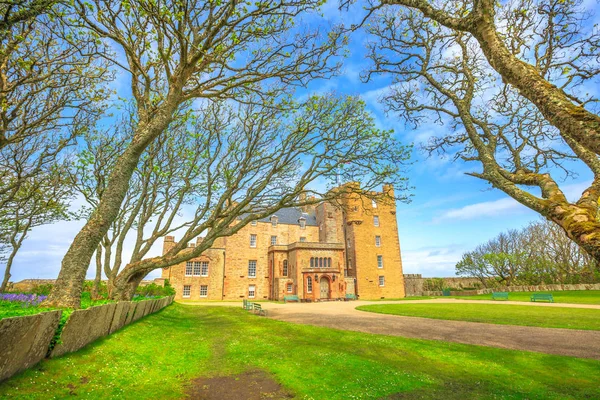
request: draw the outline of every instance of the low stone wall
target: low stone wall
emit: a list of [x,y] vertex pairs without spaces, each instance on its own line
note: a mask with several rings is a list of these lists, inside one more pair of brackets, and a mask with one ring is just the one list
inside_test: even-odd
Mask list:
[[[135,302],[127,302],[111,303],[82,310],[73,311],[63,327],[58,342],[48,355],[55,357],[78,350],[98,339],[114,332],[126,325],[139,319],[151,313],[159,311],[173,302],[174,296],[164,298]],[[57,331],[62,311],[52,311],[44,313],[20,317],[7,318],[0,320],[0,382],[23,370],[33,366],[47,356],[50,344]]]
[[18,317],[7,318],[0,320],[0,382],[19,372],[36,364],[46,356],[50,343],[54,336],[60,321],[61,311],[52,311],[33,315]]
[[[477,290],[465,291],[451,291],[450,296],[466,296],[482,294],[490,294],[493,292],[537,292],[560,291],[589,290],[600,290],[600,284],[549,284],[547,285],[537,285],[515,286],[490,288],[486,288]],[[444,294],[440,291],[424,291],[422,296],[441,296]]]
[[488,288],[477,290],[477,294],[489,294],[493,292],[533,292],[556,291],[590,290],[600,290],[600,284],[550,284],[546,285],[518,286],[503,287],[493,288]]

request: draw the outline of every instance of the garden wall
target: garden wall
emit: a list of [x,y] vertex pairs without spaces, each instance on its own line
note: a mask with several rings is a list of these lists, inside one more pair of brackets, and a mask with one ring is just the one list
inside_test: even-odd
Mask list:
[[[600,290],[600,284],[550,284],[546,285],[533,285],[487,288],[469,291],[451,291],[450,296],[465,296],[483,294],[490,294],[493,292],[537,292],[560,291],[585,290]],[[424,291],[423,296],[442,296],[442,291]]]
[[127,302],[111,303],[82,310],[73,311],[62,328],[58,342],[51,350],[50,345],[59,328],[62,311],[47,312],[28,316],[0,319],[0,382],[23,370],[33,366],[47,356],[54,357],[78,350],[90,343],[100,338],[108,335],[128,324],[151,313],[158,311],[172,303],[174,296],[164,298],[135,302]]

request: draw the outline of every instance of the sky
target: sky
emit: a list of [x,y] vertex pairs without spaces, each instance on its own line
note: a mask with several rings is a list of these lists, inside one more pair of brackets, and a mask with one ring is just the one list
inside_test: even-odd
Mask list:
[[[418,150],[418,144],[433,134],[439,135],[450,128],[429,122],[425,122],[417,128],[407,126],[396,116],[386,114],[378,99],[390,85],[390,77],[379,77],[368,83],[362,83],[359,73],[369,66],[364,45],[367,38],[363,32],[351,36],[348,57],[339,76],[328,80],[312,83],[308,90],[312,92],[334,91],[339,94],[359,95],[365,100],[379,127],[394,130],[398,139],[408,144],[414,142],[413,163],[407,170],[410,185],[414,187],[412,200],[409,204],[397,203],[397,215],[404,273],[421,274],[426,277],[454,277],[454,267],[464,253],[504,231],[523,227],[541,217],[481,180],[464,174],[474,167],[439,156],[429,157]],[[27,278],[55,278],[60,270],[60,262],[72,240],[83,225],[84,221],[69,221],[35,228],[27,238],[14,263],[11,280],[15,282]],[[337,1],[329,1],[323,8],[323,18],[329,23],[339,23],[342,19],[346,25],[360,21],[360,9],[341,14],[337,9]],[[560,183],[569,198],[577,198],[591,180],[591,176],[583,170],[577,179]],[[122,76],[118,76],[113,88],[120,90],[127,87]],[[162,245],[161,240],[152,249],[149,256],[161,255]],[[160,277],[160,271],[153,271],[147,278]],[[74,207],[81,205],[80,200],[75,200]],[[93,269],[89,270],[88,277],[93,277]]]

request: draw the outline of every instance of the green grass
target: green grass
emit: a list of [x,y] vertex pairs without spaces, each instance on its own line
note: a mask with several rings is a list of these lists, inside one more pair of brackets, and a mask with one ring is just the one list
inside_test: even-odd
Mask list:
[[0,320],[4,318],[37,314],[42,312],[54,310],[51,308],[46,308],[34,306],[26,306],[22,303],[18,302],[0,301]]
[[[600,291],[596,290],[586,291],[583,290],[579,291],[560,291],[538,292],[509,292],[509,301],[519,301],[530,302],[530,298],[533,293],[552,293],[555,302],[560,303],[589,304],[596,304],[600,305]],[[483,294],[485,295],[465,296],[454,296],[452,298],[474,300],[491,300],[491,294]]]
[[180,399],[185,396],[186,385],[194,378],[233,374],[254,369],[266,371],[299,399],[366,399],[389,398],[438,399],[557,399],[600,398],[600,361],[433,341],[419,340],[338,330],[281,322],[249,314],[239,308],[217,307],[198,307],[174,304],[160,312],[143,319],[75,353],[43,362],[0,385],[0,398],[21,399],[43,399],[73,397],[100,399]]
[[358,310],[387,314],[449,320],[455,320],[488,323],[514,325],[557,328],[593,330],[600,330],[600,310],[594,309],[580,309],[561,307],[542,307],[500,304],[484,304],[468,303],[450,304],[433,303],[429,304],[393,304],[369,305],[357,307]]

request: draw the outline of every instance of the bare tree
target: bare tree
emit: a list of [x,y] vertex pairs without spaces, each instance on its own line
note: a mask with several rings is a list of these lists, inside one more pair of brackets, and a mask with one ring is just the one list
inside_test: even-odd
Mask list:
[[[96,251],[95,263],[96,269],[95,288],[99,285],[103,271],[108,279],[107,287],[109,296],[113,296],[115,280],[124,262],[124,250],[126,238],[133,237],[133,246],[128,263],[136,262],[145,257],[157,240],[175,231],[186,227],[190,223],[180,221],[184,206],[189,206],[206,192],[202,166],[208,158],[207,148],[201,132],[191,132],[184,122],[185,119],[181,119],[169,127],[169,135],[159,137],[143,154],[133,175],[132,181],[119,213]],[[123,149],[131,139],[135,121],[131,117],[128,121],[123,121],[117,134],[111,130],[96,132],[86,136],[86,148],[80,152],[71,172],[72,185],[83,195],[88,204],[88,216],[97,205],[106,186],[106,177],[110,172]]]
[[262,102],[274,104],[273,99],[290,89],[294,85],[303,85],[313,78],[326,77],[338,69],[332,57],[337,55],[346,40],[340,29],[332,28],[326,32],[293,27],[304,14],[316,11],[321,1],[301,1],[230,2],[187,0],[134,1],[98,0],[92,2],[76,2],[77,16],[96,34],[118,48],[118,52],[124,54],[124,59],[113,59],[129,76],[132,97],[135,103],[137,122],[132,140],[116,162],[100,201],[85,225],[76,237],[62,261],[62,267],[47,304],[61,306],[78,307],[86,267],[101,241],[117,216],[140,157],[155,139],[166,132],[178,113],[182,113],[196,99],[237,99],[252,92]]
[[[186,126],[189,132],[172,131],[169,136],[175,142],[157,144],[153,164],[140,163],[138,182],[145,188],[144,182],[149,181],[148,189],[142,189],[132,204],[145,204],[132,210],[126,218],[119,218],[122,236],[127,229],[135,230],[135,245],[129,262],[115,277],[111,295],[114,299],[130,299],[139,283],[149,272],[185,261],[197,256],[210,247],[217,238],[232,235],[251,221],[269,216],[284,207],[315,203],[324,200],[336,201],[352,192],[374,197],[372,190],[385,182],[396,182],[397,199],[406,200],[407,192],[406,180],[401,173],[410,151],[394,140],[391,132],[377,130],[362,101],[356,98],[311,97],[295,107],[293,112],[283,111],[251,101],[244,105],[230,106],[223,102],[209,103],[201,110],[202,115]],[[157,239],[174,230],[183,231],[181,241],[165,255],[143,259],[150,247]],[[350,176],[360,184],[330,190],[337,177],[346,179]],[[161,183],[156,175],[156,162],[170,169],[157,168],[167,181]],[[188,248],[187,244],[202,234],[204,238],[195,248]],[[179,210],[186,211],[178,223],[174,223],[173,214]],[[133,217],[138,222],[135,226],[125,223]],[[178,158],[182,165],[166,166]],[[388,196],[381,201],[396,201]],[[151,222],[147,217],[151,213],[155,214]],[[180,206],[188,203],[186,210]]]
[[[369,15],[387,7],[393,13],[397,8],[388,6],[395,5],[418,12],[423,17],[422,21],[427,25],[433,21],[455,32],[459,32],[475,40],[488,62],[501,77],[504,82],[510,85],[537,107],[546,120],[556,127],[565,140],[577,141],[578,145],[595,154],[600,154],[600,118],[590,103],[591,99],[577,90],[582,83],[598,85],[600,32],[584,8],[582,0],[518,0],[502,2],[491,0],[461,0],[453,1],[431,0],[385,0],[372,3]],[[520,37],[515,39],[515,29]]]
[[[600,188],[600,162],[596,154],[584,147],[570,136],[560,133],[543,118],[534,106],[491,73],[472,36],[463,32],[448,29],[412,10],[385,11],[378,15],[369,31],[378,39],[370,44],[370,56],[373,61],[373,68],[366,77],[373,73],[393,74],[395,83],[390,92],[383,100],[391,112],[397,112],[408,122],[418,124],[425,118],[432,118],[453,128],[452,133],[432,138],[425,148],[431,153],[449,153],[456,159],[476,164],[479,169],[468,174],[486,181],[521,203],[559,225],[570,237],[596,259],[600,261],[600,226],[597,217]],[[556,180],[572,174],[570,165],[579,161],[593,173],[595,179],[576,202],[569,202]],[[515,26],[511,34],[516,44],[523,34]]]

